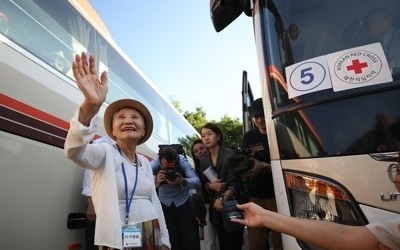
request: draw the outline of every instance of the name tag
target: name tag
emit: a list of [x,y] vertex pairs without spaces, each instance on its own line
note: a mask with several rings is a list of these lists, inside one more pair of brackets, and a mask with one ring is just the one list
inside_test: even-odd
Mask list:
[[122,246],[125,247],[142,247],[142,223],[134,223],[136,224],[122,226]]

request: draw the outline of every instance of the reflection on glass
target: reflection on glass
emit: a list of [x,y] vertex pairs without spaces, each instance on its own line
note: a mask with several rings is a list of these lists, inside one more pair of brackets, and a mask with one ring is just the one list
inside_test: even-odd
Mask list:
[[[71,62],[75,54],[83,52],[96,55],[97,62],[99,72],[108,71],[109,90],[106,102],[111,102],[123,98],[131,98],[139,100],[148,107],[154,119],[154,134],[166,143],[178,143],[178,138],[184,138],[188,135],[192,135],[198,133],[189,124],[182,122],[183,118],[179,113],[172,111],[172,107],[154,88],[131,62],[126,61],[90,23],[76,11],[68,1],[49,1],[45,0],[23,1],[6,0],[0,2],[0,33],[48,65],[50,70],[63,74],[73,80],[71,69]],[[177,124],[174,128],[170,127],[172,122]]]
[[[400,112],[397,99],[400,94],[396,62],[400,54],[400,46],[390,46],[390,43],[397,40],[398,30],[393,21],[399,24],[398,11],[400,7],[400,1],[386,0],[379,1],[365,0],[361,6],[359,1],[354,0],[328,1],[295,1],[281,1],[268,1],[261,16],[265,30],[263,38],[267,47],[265,51],[265,61],[269,76],[269,91],[278,140],[281,159],[290,159],[327,156],[361,154],[377,152],[396,151],[400,146]],[[336,52],[374,43],[381,42],[383,48],[391,68],[394,81],[361,88],[335,92],[331,89],[322,90],[289,99],[286,80],[285,69],[289,65]],[[378,36],[372,34],[368,27],[387,32]],[[383,16],[381,9],[389,10]],[[376,13],[372,17],[368,18],[372,13]]]

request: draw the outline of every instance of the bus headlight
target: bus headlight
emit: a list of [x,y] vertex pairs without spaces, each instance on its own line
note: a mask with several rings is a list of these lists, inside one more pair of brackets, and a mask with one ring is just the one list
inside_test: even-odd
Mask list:
[[[349,225],[365,225],[367,221],[354,199],[346,189],[330,181],[313,176],[290,172],[284,173],[288,196],[291,216],[300,218],[329,221]],[[298,243],[305,249],[320,249],[303,242]]]

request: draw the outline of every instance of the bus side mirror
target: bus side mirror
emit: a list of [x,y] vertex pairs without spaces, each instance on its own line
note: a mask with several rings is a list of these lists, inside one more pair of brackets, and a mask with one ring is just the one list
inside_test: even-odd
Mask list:
[[211,17],[215,30],[218,32],[222,30],[235,20],[238,16],[239,17],[244,10],[244,3],[243,5],[244,0],[210,0],[210,9]]

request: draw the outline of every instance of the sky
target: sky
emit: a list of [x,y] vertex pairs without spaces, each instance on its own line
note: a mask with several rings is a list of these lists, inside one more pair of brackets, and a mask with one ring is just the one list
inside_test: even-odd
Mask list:
[[241,83],[243,70],[247,71],[255,99],[261,97],[255,44],[252,23],[252,19],[243,14],[230,25],[220,32],[216,32],[212,23],[209,10],[209,1],[191,0],[157,0],[153,1],[117,0],[110,1],[100,0],[88,0],[107,27],[116,43],[153,84],[161,91],[168,101],[178,101],[182,110],[192,112],[198,107],[202,107],[206,114],[206,119],[219,121],[224,115],[241,119]]

